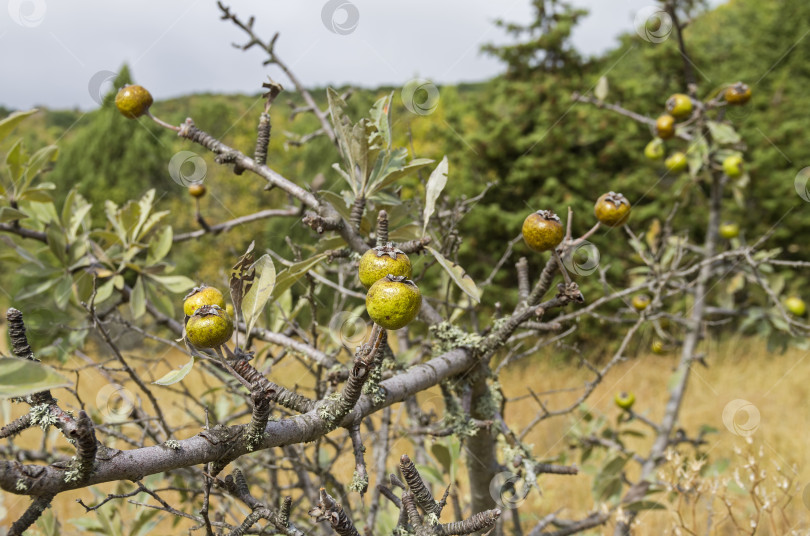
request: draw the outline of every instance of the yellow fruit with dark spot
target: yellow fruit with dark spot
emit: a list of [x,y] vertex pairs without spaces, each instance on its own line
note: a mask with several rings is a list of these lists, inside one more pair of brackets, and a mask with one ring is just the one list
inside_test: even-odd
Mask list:
[[117,94],[115,100],[115,104],[120,113],[126,117],[132,119],[138,118],[146,113],[153,102],[151,94],[144,87],[137,85],[127,85],[120,89]]
[[366,307],[370,317],[375,323],[386,329],[394,330],[402,328],[411,322],[417,315],[421,307],[422,299],[420,291],[414,282],[402,276],[388,275],[373,284],[368,291],[366,298]]
[[646,309],[650,304],[651,300],[649,296],[645,294],[638,294],[633,297],[631,301],[632,305],[635,310],[640,312]]
[[739,178],[743,173],[743,158],[739,155],[735,154],[729,156],[724,159],[722,165],[724,173],[730,178]]
[[541,252],[551,250],[557,247],[562,241],[564,237],[564,230],[559,217],[551,211],[545,210],[541,210],[529,215],[524,221],[522,228],[522,233],[524,241],[531,249]]
[[793,315],[800,317],[805,315],[806,311],[806,305],[803,299],[796,296],[791,296],[784,300],[784,305],[787,310]]
[[685,119],[691,116],[693,109],[692,100],[688,95],[682,94],[673,94],[666,102],[666,111],[675,118],[681,120]]
[[724,96],[726,102],[732,105],[742,105],[747,103],[751,97],[751,88],[742,82],[739,82],[725,89]]
[[671,115],[665,114],[658,117],[655,124],[655,131],[657,136],[662,139],[668,139],[673,137],[675,133],[675,118]]
[[652,352],[659,355],[664,353],[665,351],[665,347],[663,342],[659,339],[655,339],[651,344],[651,348]]
[[195,311],[201,307],[208,305],[215,305],[223,309],[225,308],[225,302],[223,294],[217,289],[213,287],[205,285],[199,287],[195,287],[190,293],[186,295],[183,306],[184,313],[187,317],[193,315]]
[[631,392],[620,392],[615,395],[614,400],[615,404],[622,410],[629,411],[632,407],[635,401],[635,395]]
[[199,183],[194,183],[189,185],[188,190],[189,194],[194,197],[198,198],[204,196],[206,193],[206,188],[203,184]]
[[207,305],[197,309],[195,313],[189,318],[186,324],[186,336],[189,342],[194,346],[198,348],[213,348],[221,346],[230,340],[234,329],[232,320],[225,310],[215,305]]
[[724,223],[720,225],[718,230],[721,237],[725,239],[731,239],[736,238],[739,234],[739,225],[735,223]]
[[682,172],[686,169],[688,165],[688,161],[686,155],[682,152],[675,152],[666,159],[664,163],[666,168],[671,172],[676,173]]
[[628,220],[631,210],[631,206],[629,202],[621,193],[610,192],[600,196],[594,206],[594,213],[598,221],[603,224],[612,227],[617,227],[623,225]]
[[403,276],[408,280],[412,274],[412,265],[407,255],[400,250],[394,247],[390,243],[383,246],[378,246],[368,251],[360,258],[358,274],[361,282],[367,290],[375,283],[389,274],[396,276]]

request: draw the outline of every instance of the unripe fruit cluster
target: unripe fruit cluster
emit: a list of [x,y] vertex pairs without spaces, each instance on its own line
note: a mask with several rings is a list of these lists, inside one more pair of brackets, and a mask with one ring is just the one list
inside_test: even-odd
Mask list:
[[224,297],[218,289],[204,285],[192,290],[184,300],[183,309],[187,318],[186,325],[186,337],[191,344],[199,348],[213,348],[221,346],[230,340],[234,329],[233,322],[230,315],[226,310]]

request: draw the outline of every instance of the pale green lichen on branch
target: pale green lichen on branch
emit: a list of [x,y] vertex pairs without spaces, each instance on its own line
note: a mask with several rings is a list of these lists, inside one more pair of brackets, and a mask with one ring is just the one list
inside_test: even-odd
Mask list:
[[51,406],[47,403],[37,405],[30,408],[31,424],[40,426],[42,430],[46,430],[49,426],[54,425],[58,422],[56,417],[50,412]]
[[479,348],[480,343],[485,339],[478,334],[466,332],[460,328],[445,321],[431,326],[429,329],[434,338],[433,353],[433,357],[438,356],[457,348],[464,347],[468,347],[474,350]]
[[349,486],[349,491],[362,492],[368,488],[369,481],[368,476],[362,476],[356,471],[354,471],[352,481]]

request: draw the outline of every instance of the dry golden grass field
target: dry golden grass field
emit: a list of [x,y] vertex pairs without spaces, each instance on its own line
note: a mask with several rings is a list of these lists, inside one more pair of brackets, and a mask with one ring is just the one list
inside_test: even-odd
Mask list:
[[[810,512],[801,496],[810,479],[810,451],[807,446],[810,417],[810,360],[807,352],[792,349],[783,354],[767,354],[763,343],[752,339],[733,339],[718,345],[706,344],[709,368],[697,367],[693,372],[680,423],[691,437],[705,424],[718,430],[706,437],[708,444],[701,449],[709,455],[709,463],[729,464],[714,481],[704,481],[700,501],[681,495],[680,513],[684,526],[697,528],[695,534],[725,535],[742,533],[734,524],[750,528],[751,519],[761,510],[756,534],[806,534],[810,525]],[[624,362],[613,369],[587,402],[591,412],[615,424],[619,411],[613,404],[613,395],[619,390],[632,390],[638,398],[634,409],[654,420],[660,417],[666,398],[666,382],[677,360],[675,355],[647,355]],[[543,475],[539,481],[540,492],[531,489],[520,511],[526,519],[540,518],[562,508],[560,516],[578,517],[596,508],[591,494],[592,476],[605,457],[597,453],[581,465],[577,453],[565,461],[579,464],[582,472],[576,476]],[[501,383],[508,399],[528,394],[528,386],[537,394],[577,386],[591,378],[586,369],[539,359],[522,361],[502,374]],[[525,439],[539,459],[553,458],[568,450],[569,434],[579,418],[577,413],[541,422]],[[688,530],[675,531],[676,511],[665,492],[651,497],[669,508],[643,512],[637,519],[636,534],[690,534]],[[723,410],[729,402],[739,399],[747,400],[759,410],[760,420],[748,440],[729,431],[723,423]],[[89,489],[57,496],[51,512],[60,520],[63,535],[79,532],[69,520],[89,516],[74,500],[81,498],[90,505],[96,499]],[[536,403],[529,397],[510,404],[506,420],[519,431],[536,416]],[[8,525],[29,503],[27,498],[3,493],[0,525]],[[750,487],[746,463],[756,461],[757,489],[763,501],[755,502],[734,483],[735,469],[742,485]],[[290,385],[304,375],[298,364],[281,365],[274,370],[274,380]],[[181,354],[167,354],[164,359],[151,367],[150,373],[157,378],[186,360]],[[577,390],[541,395],[550,410],[565,406],[578,395]],[[92,407],[98,396],[91,372],[83,378],[79,391],[87,407]],[[403,436],[390,446],[391,469],[399,455],[410,450],[409,439]],[[195,394],[205,393],[208,381],[194,372],[184,381]],[[353,461],[349,452],[338,464],[338,478],[352,479]],[[192,525],[184,519],[174,529],[167,514],[156,533],[185,531]],[[38,430],[27,430],[17,440],[19,445],[37,446],[42,437]],[[426,392],[418,398],[424,410],[440,406],[438,393]],[[3,424],[25,411],[24,407],[3,402]],[[627,445],[643,455],[650,441],[646,438],[631,438]],[[75,399],[62,389],[53,393],[68,407],[75,406]],[[175,412],[168,414],[173,423],[183,421],[182,408],[175,406]],[[162,401],[175,399],[170,391],[154,386]],[[793,480],[783,494],[784,478],[776,476],[780,469]],[[200,431],[190,426],[177,435],[180,440]],[[121,511],[125,526],[133,510],[119,503]],[[611,525],[593,530],[586,534],[613,534]],[[464,472],[457,470],[461,495],[464,491]],[[96,487],[102,492],[109,493],[116,488],[113,484]],[[635,422],[625,426],[645,432],[643,424]],[[403,418],[400,407],[393,408],[393,419]],[[213,396],[204,394],[203,401],[216,406]],[[229,411],[229,406],[220,399],[218,411]],[[779,506],[771,508],[767,494],[771,494]],[[691,447],[683,445],[679,449],[686,454],[692,453]],[[731,509],[733,521],[722,501],[723,496]],[[301,507],[293,516],[307,516]],[[685,480],[693,477],[687,465]],[[452,509],[447,508],[443,517],[450,518]],[[366,458],[373,459],[373,444]],[[77,360],[72,366],[87,365]],[[706,509],[711,502],[713,514]]]

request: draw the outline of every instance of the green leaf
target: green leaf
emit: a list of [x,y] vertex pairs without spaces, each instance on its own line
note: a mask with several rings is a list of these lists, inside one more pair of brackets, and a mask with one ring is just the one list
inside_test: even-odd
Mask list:
[[302,261],[301,261],[290,266],[286,269],[278,273],[275,285],[272,294],[272,298],[276,299],[288,289],[290,288],[302,277],[310,270],[316,266],[326,258],[326,253],[321,253]]
[[731,144],[738,143],[742,140],[740,136],[730,124],[713,121],[707,121],[707,125],[714,140],[720,144]]
[[689,172],[691,177],[695,178],[706,160],[709,153],[709,149],[705,139],[701,138],[688,148],[686,152]]
[[358,163],[354,159],[351,144],[353,131],[351,122],[345,112],[346,103],[333,88],[329,87],[327,93],[330,113],[339,147],[347,165],[349,183],[356,197],[360,192],[360,185],[354,177],[355,167]]
[[69,381],[51,368],[39,362],[16,358],[0,358],[0,397],[4,398],[25,396],[42,391],[72,385]]
[[59,279],[54,291],[54,297],[57,307],[61,310],[65,309],[73,292],[73,281],[71,275],[64,275]]
[[24,212],[7,206],[5,207],[0,207],[0,223],[6,223],[22,219],[29,218]]
[[384,148],[389,150],[392,142],[391,119],[391,103],[393,99],[394,92],[391,92],[390,94],[377,100],[370,111],[370,117],[378,132],[382,139]]
[[429,220],[435,209],[435,204],[444,188],[447,182],[448,168],[448,160],[446,155],[431,174],[426,186],[426,201],[423,216],[423,237],[426,232]]
[[23,165],[24,155],[22,139],[19,139],[8,152],[6,159],[6,163],[11,174],[12,184],[16,185],[23,172]]
[[56,160],[58,153],[58,147],[55,145],[51,145],[42,148],[32,155],[27,164],[25,173],[26,177],[22,190],[26,190],[33,180],[45,165]]
[[12,113],[4,119],[0,121],[0,142],[4,141],[14,128],[26,118],[38,111],[37,109],[26,111],[20,111]]
[[170,292],[175,293],[181,293],[189,290],[195,286],[195,282],[186,276],[178,275],[159,276],[157,275],[147,274],[147,276],[165,288]]
[[247,329],[247,333],[250,333],[256,321],[260,315],[271,296],[276,282],[276,270],[271,257],[267,253],[254,262],[251,269],[255,270],[258,274],[252,285],[244,297],[241,306]]
[[667,508],[662,504],[656,501],[651,501],[641,500],[621,505],[624,510],[636,512],[644,510],[659,510]]
[[600,101],[604,101],[608,95],[609,87],[608,81],[605,76],[601,76],[598,81],[595,88],[594,93],[595,97]]
[[47,227],[46,232],[48,245],[50,250],[54,255],[62,264],[66,264],[67,258],[66,244],[63,231],[59,226],[54,223]]
[[452,459],[450,449],[444,445],[438,443],[434,443],[431,447],[431,451],[434,457],[442,466],[445,472],[445,473],[449,473],[452,465]]
[[397,164],[395,160],[391,160],[385,170],[377,176],[375,173],[376,170],[372,171],[372,178],[369,182],[369,195],[372,195],[387,187],[400,179],[433,163],[434,159],[422,158],[416,158],[404,164],[404,158],[402,164]]
[[147,264],[152,265],[163,259],[169,252],[172,246],[173,232],[171,225],[164,228],[150,241],[147,258]]
[[195,361],[193,355],[189,362],[182,367],[169,372],[161,378],[153,382],[154,384],[166,386],[176,383],[180,381],[187,376],[192,369]]
[[480,303],[481,291],[477,287],[475,283],[469,275],[467,275],[463,268],[442,256],[440,252],[429,246],[425,248],[430,251],[442,267],[447,271],[454,283],[476,303]]
[[129,303],[131,312],[133,318],[137,319],[144,315],[146,311],[146,300],[143,276],[138,276],[138,277],[130,295]]

